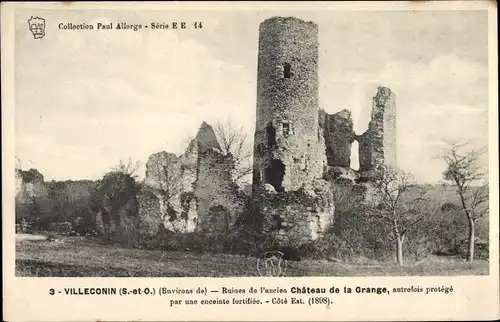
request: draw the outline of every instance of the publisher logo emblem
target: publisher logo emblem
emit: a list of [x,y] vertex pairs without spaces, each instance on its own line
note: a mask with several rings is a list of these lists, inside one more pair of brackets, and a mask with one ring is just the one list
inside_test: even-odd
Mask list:
[[260,276],[281,277],[285,275],[286,269],[286,263],[284,259],[283,260],[284,253],[277,251],[269,251],[264,253],[258,258],[257,263],[257,270]]
[[32,16],[28,21],[29,26],[29,30],[33,33],[34,39],[40,39],[44,37],[45,35],[45,18],[35,17]]

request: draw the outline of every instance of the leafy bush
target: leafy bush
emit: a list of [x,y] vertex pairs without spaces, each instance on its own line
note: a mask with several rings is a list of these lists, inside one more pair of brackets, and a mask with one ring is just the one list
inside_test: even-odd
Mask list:
[[106,241],[117,241],[123,244],[140,246],[139,236],[137,230],[137,220],[139,208],[138,199],[138,194],[141,187],[132,174],[122,169],[118,169],[105,174],[102,179],[98,181],[96,187],[92,189],[88,203],[88,207],[95,215],[99,214],[98,218],[94,217],[94,229],[101,232]]
[[102,179],[98,183],[97,187],[92,192],[89,202],[90,208],[95,211],[102,207],[109,208],[111,213],[115,213],[125,208],[128,214],[133,215],[137,215],[138,211],[138,207],[137,196],[140,190],[140,184],[130,174],[119,171],[113,171],[104,175]]

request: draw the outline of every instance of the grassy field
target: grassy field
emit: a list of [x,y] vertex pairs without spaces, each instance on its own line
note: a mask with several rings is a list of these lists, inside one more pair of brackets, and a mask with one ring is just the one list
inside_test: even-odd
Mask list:
[[[47,241],[19,239],[16,242],[16,276],[91,277],[220,277],[243,276],[258,276],[256,265],[257,259],[253,257],[219,254],[180,252],[171,252],[125,248],[114,245],[104,245],[95,240],[90,240],[79,237],[69,237],[64,239],[62,243]],[[488,261],[478,260],[472,264],[466,262],[462,259],[434,256],[418,262],[407,261],[406,266],[401,268],[392,263],[383,263],[375,262],[362,264],[304,260],[299,262],[289,262],[286,276],[357,276],[454,275],[488,275]]]

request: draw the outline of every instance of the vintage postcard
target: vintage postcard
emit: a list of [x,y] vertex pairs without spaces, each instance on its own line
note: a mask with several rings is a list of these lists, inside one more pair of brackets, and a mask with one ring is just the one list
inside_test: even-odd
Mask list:
[[499,318],[498,126],[497,22],[496,3],[487,1],[343,2],[122,2],[2,3],[2,184],[4,303],[6,321],[266,320],[299,321],[490,320]]

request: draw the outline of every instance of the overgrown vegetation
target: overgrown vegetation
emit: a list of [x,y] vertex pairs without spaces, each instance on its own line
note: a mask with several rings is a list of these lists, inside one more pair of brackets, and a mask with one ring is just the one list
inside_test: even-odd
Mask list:
[[121,219],[124,215],[131,216],[138,213],[138,205],[136,197],[141,185],[135,180],[135,173],[139,164],[132,164],[130,160],[128,164],[120,161],[119,165],[103,176],[102,180],[94,181],[85,180],[77,181],[56,181],[44,182],[43,177],[36,170],[20,171],[23,184],[20,191],[16,196],[16,227],[18,232],[35,232],[50,231],[65,235],[94,235],[99,228],[106,230],[112,225],[110,218]]
[[[362,200],[360,195],[354,186],[347,184],[335,186],[334,192],[336,204],[334,223],[329,232],[323,237],[302,247],[301,252],[304,256],[311,258],[353,262],[368,260],[373,260],[397,262],[397,244],[392,237],[393,229],[387,219],[380,216],[366,215]],[[405,242],[402,246],[402,250],[406,259],[413,261],[422,259],[432,255],[449,256],[466,258],[468,254],[468,220],[459,204],[460,200],[453,189],[440,185],[413,186],[407,193],[407,198],[420,198],[423,189],[426,193],[426,199],[420,201],[419,210],[412,219],[421,219],[405,233]],[[489,221],[486,217],[476,225],[476,257],[480,259],[489,259]],[[421,211],[427,212],[419,215]]]
[[96,186],[96,182],[86,180],[76,181],[56,181],[44,182],[42,174],[34,175],[39,172],[33,169],[29,171],[21,171],[20,175],[24,183],[21,190],[16,196],[15,204],[16,208],[16,227],[18,232],[45,231],[53,231],[67,235],[80,235],[91,234],[95,226],[94,217],[89,207],[91,192]]

